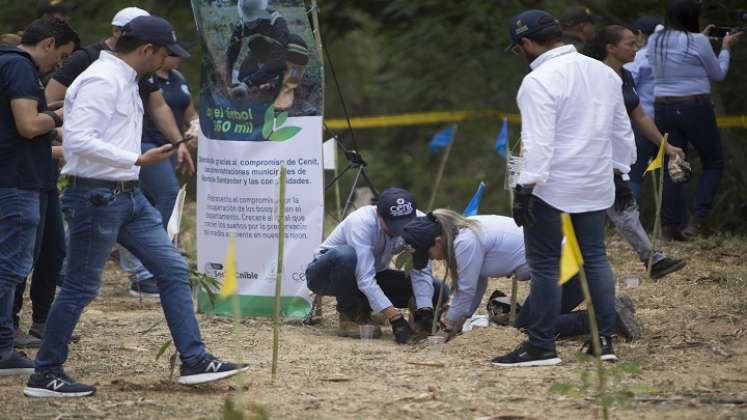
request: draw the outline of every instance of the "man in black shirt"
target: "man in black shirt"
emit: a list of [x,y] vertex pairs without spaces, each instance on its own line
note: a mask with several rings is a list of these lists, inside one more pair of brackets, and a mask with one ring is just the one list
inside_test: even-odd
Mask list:
[[0,224],[0,375],[33,373],[33,362],[20,353],[13,351],[13,339],[14,327],[11,315],[16,288],[31,271],[35,252],[36,238],[41,236],[39,226],[46,210],[42,198],[46,196],[41,192],[54,187],[55,174],[53,168],[50,131],[62,125],[62,110],[55,112],[48,110],[39,74],[53,69],[66,56],[72,52],[79,39],[77,35],[64,21],[56,19],[40,19],[33,22],[24,30],[20,47],[0,47],[0,163]]
[[[63,100],[67,89],[78,76],[94,62],[98,59],[101,51],[111,51],[115,45],[122,31],[123,27],[136,17],[150,15],[147,11],[134,7],[128,7],[117,13],[112,20],[112,36],[74,52],[53,75],[46,88],[46,99],[51,103]],[[141,78],[139,82],[140,94],[145,109],[148,115],[158,129],[169,142],[176,143],[183,139],[182,131],[178,126],[173,114],[154,79],[150,76]],[[158,297],[158,289],[156,285],[156,279],[144,268],[140,262],[127,256],[128,264],[134,266],[127,270],[134,273],[131,288],[131,293],[139,296]],[[191,176],[195,171],[194,164],[186,144],[182,143],[177,150],[177,167],[184,167],[186,174]]]

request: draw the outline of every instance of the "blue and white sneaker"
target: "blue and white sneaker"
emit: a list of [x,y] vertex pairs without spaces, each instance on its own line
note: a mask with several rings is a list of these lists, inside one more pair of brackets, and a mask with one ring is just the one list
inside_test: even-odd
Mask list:
[[95,387],[78,383],[63,372],[61,373],[43,372],[45,373],[34,373],[29,379],[23,392],[27,397],[48,398],[65,398],[89,396],[95,394]]
[[131,281],[130,295],[134,297],[145,298],[159,298],[160,294],[155,277],[139,281]]
[[30,375],[34,373],[34,368],[35,364],[34,361],[28,358],[24,352],[12,351],[0,356],[0,376],[23,375]]
[[238,364],[222,361],[207,353],[204,358],[192,366],[188,366],[183,364],[180,369],[180,376],[177,382],[184,385],[196,385],[215,381],[229,377],[245,371],[249,369],[249,364]]

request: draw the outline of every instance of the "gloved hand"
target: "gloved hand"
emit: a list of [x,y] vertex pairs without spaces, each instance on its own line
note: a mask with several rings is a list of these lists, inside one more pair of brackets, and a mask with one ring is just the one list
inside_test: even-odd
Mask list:
[[673,183],[679,184],[686,183],[692,178],[693,172],[690,164],[684,159],[678,156],[677,158],[673,159],[669,159],[668,166],[668,171],[671,179]]
[[628,181],[622,180],[622,175],[615,173],[614,175],[615,193],[614,210],[618,213],[636,205],[635,197],[629,186]]
[[417,329],[430,334],[432,330],[434,318],[434,313],[433,309],[429,308],[422,308],[413,312],[413,316]]
[[410,340],[414,333],[407,321],[402,317],[401,317],[393,321],[390,321],[395,340],[399,344],[406,344]]
[[533,212],[532,194],[533,188],[519,185],[514,188],[514,200],[512,212],[513,218],[518,227],[530,227],[535,223],[535,218]]

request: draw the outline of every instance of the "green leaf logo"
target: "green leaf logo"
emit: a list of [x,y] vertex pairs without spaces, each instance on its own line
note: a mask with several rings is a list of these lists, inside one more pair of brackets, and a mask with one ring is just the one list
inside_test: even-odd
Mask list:
[[302,131],[302,127],[295,127],[291,126],[287,127],[282,127],[288,120],[288,112],[281,112],[276,119],[274,106],[269,106],[265,114],[265,118],[262,130],[263,138],[270,141],[288,141]]

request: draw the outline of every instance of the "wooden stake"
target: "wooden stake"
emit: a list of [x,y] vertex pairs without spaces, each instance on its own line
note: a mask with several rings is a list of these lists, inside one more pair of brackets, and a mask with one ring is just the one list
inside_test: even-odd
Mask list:
[[518,284],[518,278],[514,275],[512,279],[512,285],[510,305],[509,322],[511,326],[515,325],[516,319],[517,306]]
[[458,126],[453,126],[452,136],[447,147],[445,152],[435,180],[434,185],[429,202],[427,208],[429,211],[432,210],[435,203],[436,196],[447,164],[454,141],[456,137]]
[[601,346],[599,332],[592,300],[589,289],[587,280],[583,266],[579,267],[579,279],[584,297],[588,317],[592,343],[592,349],[595,357],[598,376],[598,388],[599,400],[602,401],[602,407],[603,417],[605,420],[609,418],[608,409],[604,401],[606,390],[606,374],[601,357]]
[[648,267],[648,277],[651,278],[654,254],[657,247],[657,239],[661,237],[661,212],[663,197],[664,166],[662,166],[659,176],[658,196],[656,202],[657,205],[653,231],[651,240],[652,246],[651,252],[649,256]]
[[273,323],[273,344],[272,367],[272,376],[274,381],[277,371],[277,366],[279,346],[280,311],[282,284],[284,252],[286,189],[286,184],[287,170],[285,165],[282,165],[279,180],[279,198],[278,221],[278,251],[276,271],[276,278]]

